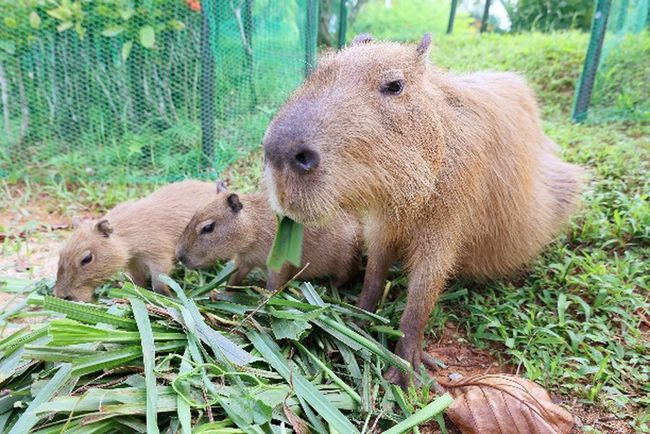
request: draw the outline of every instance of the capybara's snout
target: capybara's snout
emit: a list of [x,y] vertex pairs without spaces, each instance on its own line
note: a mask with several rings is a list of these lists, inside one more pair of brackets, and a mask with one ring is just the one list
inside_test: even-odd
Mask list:
[[281,171],[285,166],[298,175],[303,175],[313,171],[317,168],[320,162],[320,155],[315,147],[304,143],[302,141],[283,137],[273,136],[265,141],[264,145],[266,161],[276,169]]
[[274,120],[267,131],[264,140],[265,159],[274,169],[282,171],[286,168],[298,175],[304,175],[315,170],[321,161],[321,156],[313,136],[316,124],[315,120],[318,116],[311,104],[301,104],[296,106],[289,106],[280,114]]

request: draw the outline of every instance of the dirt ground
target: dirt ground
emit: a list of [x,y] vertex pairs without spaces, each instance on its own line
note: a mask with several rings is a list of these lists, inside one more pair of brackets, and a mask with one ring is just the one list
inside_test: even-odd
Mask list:
[[[516,374],[516,367],[508,364],[500,365],[498,361],[485,350],[479,350],[470,345],[462,332],[452,323],[447,323],[441,337],[436,340],[428,340],[426,349],[428,353],[436,357],[446,364],[446,368],[430,373],[440,382],[447,382],[461,376],[466,377],[479,374]],[[553,402],[561,405],[565,408],[574,416],[575,422],[573,433],[578,433],[586,431],[594,432],[594,429],[604,433],[623,434],[633,433],[628,420],[620,419],[615,414],[604,412],[592,405],[583,403],[576,397],[557,395],[552,395]],[[440,433],[435,422],[422,429],[421,432],[435,434]],[[460,433],[446,417],[447,430],[451,433]]]

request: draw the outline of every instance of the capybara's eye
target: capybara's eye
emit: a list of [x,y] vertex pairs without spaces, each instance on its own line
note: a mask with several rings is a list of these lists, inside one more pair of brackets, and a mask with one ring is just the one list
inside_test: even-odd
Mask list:
[[388,95],[398,95],[402,93],[404,89],[405,85],[404,80],[396,80],[388,82],[382,85],[381,92]]
[[81,265],[84,266],[88,264],[93,260],[93,256],[92,253],[88,253],[81,261]]
[[207,234],[213,232],[215,227],[215,223],[213,222],[203,226],[201,229],[201,233],[203,234]]

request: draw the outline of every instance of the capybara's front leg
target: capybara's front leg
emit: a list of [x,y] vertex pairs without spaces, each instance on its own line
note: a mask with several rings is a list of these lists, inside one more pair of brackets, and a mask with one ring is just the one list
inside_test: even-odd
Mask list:
[[251,271],[252,267],[246,264],[237,264],[237,269],[234,274],[231,275],[228,281],[227,286],[239,286],[243,280]]
[[267,282],[266,289],[270,291],[275,291],[294,277],[299,270],[294,266],[288,263],[285,263],[278,272],[269,269]]
[[357,302],[357,306],[367,311],[374,312],[381,296],[389,269],[391,265],[395,260],[395,250],[378,240],[369,240],[368,247],[368,258],[364,278],[363,286]]
[[171,296],[172,294],[167,285],[161,281],[160,282],[159,276],[162,274],[169,275],[172,268],[172,264],[171,260],[167,261],[157,262],[152,260],[147,263],[150,272],[153,290],[157,293],[163,295],[167,296]]
[[[444,287],[454,261],[453,252],[447,252],[440,248],[433,251],[421,250],[414,256],[421,261],[415,264],[409,275],[409,283],[406,307],[400,319],[400,329],[403,333],[403,337],[399,339],[395,349],[397,355],[410,363],[415,372],[419,372],[422,363],[432,369],[436,368],[435,359],[422,351],[422,346],[426,324]],[[392,367],[385,373],[385,378],[391,382],[404,387],[409,386],[409,373]],[[436,243],[439,247],[444,246],[444,242]]]

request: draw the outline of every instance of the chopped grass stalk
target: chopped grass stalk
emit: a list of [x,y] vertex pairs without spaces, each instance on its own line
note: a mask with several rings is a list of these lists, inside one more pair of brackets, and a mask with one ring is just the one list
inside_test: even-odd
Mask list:
[[156,377],[154,371],[155,349],[153,333],[151,327],[147,310],[143,302],[139,299],[133,298],[129,300],[131,304],[134,316],[141,338],[146,388],[146,420],[147,434],[159,434],[157,419],[157,398]]
[[38,418],[35,413],[40,405],[50,400],[54,395],[62,386],[69,377],[72,369],[71,364],[63,364],[52,378],[48,382],[37,394],[11,429],[8,434],[27,434],[31,432],[33,427],[37,424]]
[[448,393],[439,397],[432,402],[388,430],[384,431],[384,434],[399,434],[407,431],[414,427],[416,427],[425,422],[438,416],[448,407],[452,404],[454,400]]

